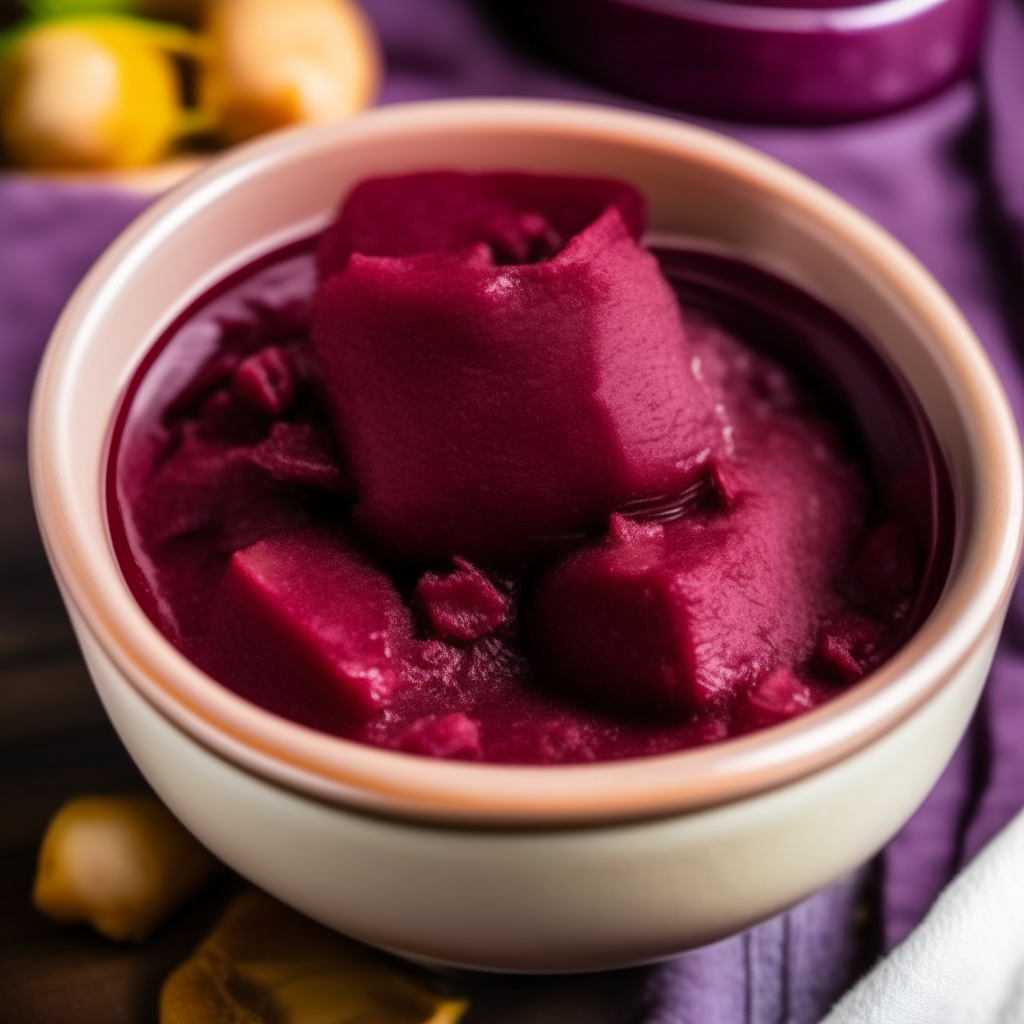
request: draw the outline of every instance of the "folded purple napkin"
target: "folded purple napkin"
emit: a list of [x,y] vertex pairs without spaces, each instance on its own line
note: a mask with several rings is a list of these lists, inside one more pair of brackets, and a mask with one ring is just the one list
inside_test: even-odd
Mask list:
[[[950,766],[921,809],[886,849],[876,867],[863,870],[784,914],[743,934],[652,968],[592,978],[588,983],[612,1009],[602,1018],[590,999],[550,1016],[540,1006],[536,1019],[631,1019],[641,1024],[814,1024],[877,952],[891,948],[910,932],[956,872],[1024,803],[1024,599],[1018,591],[981,707]],[[1024,377],[1017,347],[1024,338],[1024,100],[1024,11],[1017,0],[997,0],[981,74],[912,110],[872,122],[834,128],[778,129],[715,123],[709,125],[765,151],[824,183],[884,225],[923,261],[952,295],[973,325],[1001,375],[1019,420],[1024,423]],[[139,196],[11,177],[0,181],[0,508],[0,560],[12,559],[28,528],[24,484],[24,428],[31,378],[49,330],[69,292],[101,249],[145,204]],[[388,63],[383,102],[465,95],[543,96],[603,102],[650,110],[549,67],[503,33],[484,8],[466,0],[363,0],[382,37]],[[491,1003],[515,981],[479,976],[466,983]],[[881,936],[864,927],[866,900],[880,899]]]

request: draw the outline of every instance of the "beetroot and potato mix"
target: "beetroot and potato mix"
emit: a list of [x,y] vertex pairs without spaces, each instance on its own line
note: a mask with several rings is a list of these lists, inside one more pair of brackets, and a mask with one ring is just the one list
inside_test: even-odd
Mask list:
[[655,256],[640,244],[646,217],[641,194],[623,182],[524,175],[436,172],[362,182],[318,241],[315,256],[290,254],[231,287],[232,309],[209,302],[169,341],[193,360],[119,454],[119,498],[132,541],[134,590],[164,633],[201,667],[244,696],[303,723],[363,742],[434,756],[526,763],[573,762],[665,752],[770,725],[812,708],[880,663],[899,645],[921,575],[921,543],[909,526],[883,511],[843,426],[826,417],[797,377],[698,312],[681,307]]

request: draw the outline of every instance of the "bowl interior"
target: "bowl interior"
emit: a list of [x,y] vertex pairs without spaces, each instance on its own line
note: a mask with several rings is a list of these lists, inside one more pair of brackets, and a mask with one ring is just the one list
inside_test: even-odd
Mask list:
[[[386,109],[346,125],[284,133],[237,150],[157,203],[110,249],[77,292],[57,327],[36,388],[31,441],[34,494],[51,560],[79,625],[93,634],[128,680],[171,720],[225,756],[284,785],[379,812],[498,824],[604,820],[660,814],[734,798],[810,773],[865,746],[926,701],[1001,619],[1018,556],[1021,476],[1015,428],[997,380],[960,315],[922,267],[888,236],[835,197],[774,162],[719,136],[673,122],[596,108],[522,101],[469,101]],[[649,759],[557,768],[517,768],[435,761],[363,747],[305,729],[240,700],[194,668],[161,637],[132,598],[115,560],[102,487],[115,417],[129,383],[157,339],[205,290],[255,259],[320,229],[349,188],[366,177],[440,167],[468,170],[503,169],[616,177],[633,182],[648,198],[651,227],[657,235],[740,258],[810,293],[862,332],[907,382],[945,457],[957,528],[947,583],[926,621],[899,653],[868,679],[822,708],[782,726],[706,748]]]
[[[915,603],[900,626],[900,638],[906,640],[932,610],[946,581],[952,555],[955,520],[949,474],[937,440],[910,387],[887,359],[842,317],[774,275],[719,253],[668,246],[664,237],[654,251],[685,308],[713,319],[749,346],[788,366],[842,434],[844,448],[854,453],[872,481],[873,512],[897,519],[913,532],[923,559],[923,572]],[[189,616],[205,622],[212,610],[193,595],[198,585],[194,569],[169,584],[178,598],[173,598],[151,573],[153,562],[135,539],[132,495],[138,491],[139,467],[149,467],[155,438],[162,437],[168,416],[173,421],[181,393],[200,373],[222,336],[218,323],[247,321],[247,302],[307,302],[315,289],[315,237],[293,243],[228,276],[177,318],[148,352],[125,392],[110,441],[106,485],[108,524],[120,567],[138,603],[173,643],[180,626],[167,617],[167,608],[185,601],[195,605]],[[254,683],[251,690],[232,682],[229,688],[264,708],[328,733],[339,734],[333,709],[317,710]],[[198,588],[214,594],[221,570],[214,569],[207,584],[205,574]],[[189,558],[179,550],[172,560],[176,565]],[[188,643],[177,644],[188,655]]]

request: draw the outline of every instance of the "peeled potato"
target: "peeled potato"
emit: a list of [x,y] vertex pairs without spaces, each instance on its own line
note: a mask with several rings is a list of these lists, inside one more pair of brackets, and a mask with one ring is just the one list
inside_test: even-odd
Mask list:
[[200,104],[227,142],[237,142],[267,130],[297,123],[318,123],[344,119],[367,107],[375,98],[381,74],[379,48],[371,26],[356,3],[346,0],[212,0],[206,18],[207,51],[200,82]]
[[236,899],[220,923],[189,960],[180,966],[165,982],[160,1001],[160,1024],[348,1024],[455,1024],[469,1006],[465,1000],[437,994],[392,967],[383,958],[291,910],[258,890],[250,890]]
[[65,804],[52,819],[42,843],[33,893],[34,906],[48,915],[63,922],[87,922],[111,939],[140,941],[214,873],[219,863],[185,829],[156,798],[148,796],[123,796],[119,797],[82,797]]

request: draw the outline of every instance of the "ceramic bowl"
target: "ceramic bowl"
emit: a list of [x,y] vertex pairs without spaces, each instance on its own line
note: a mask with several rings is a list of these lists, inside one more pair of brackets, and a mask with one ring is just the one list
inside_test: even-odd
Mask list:
[[[231,152],[160,200],[115,241],[75,293],[53,333],[38,379],[32,412],[30,454],[34,499],[45,544],[97,689],[128,750],[167,805],[218,857],[282,900],[345,933],[410,956],[488,969],[553,971],[602,968],[653,960],[733,933],[800,900],[872,856],[907,819],[937,779],[966,726],[986,676],[1014,580],[1021,545],[1022,467],[1017,431],[1000,384],[965,320],[921,265],[881,229],[813,182],[737,143],[681,123],[596,107],[529,101],[457,101],[386,108],[345,124],[278,134]],[[877,672],[817,710],[780,726],[710,746],[663,756],[577,766],[519,767],[444,761],[367,747],[311,731],[245,702],[196,669],[163,638],[134,602],[115,560],[107,524],[104,484],[113,421],[128,383],[150,346],[174,318],[214,283],[256,258],[321,228],[350,186],[369,176],[429,168],[503,169],[613,176],[631,181],[648,196],[652,229],[739,256],[805,289],[854,323],[906,377],[947,460],[956,515],[952,565],[934,609],[906,645]]]

